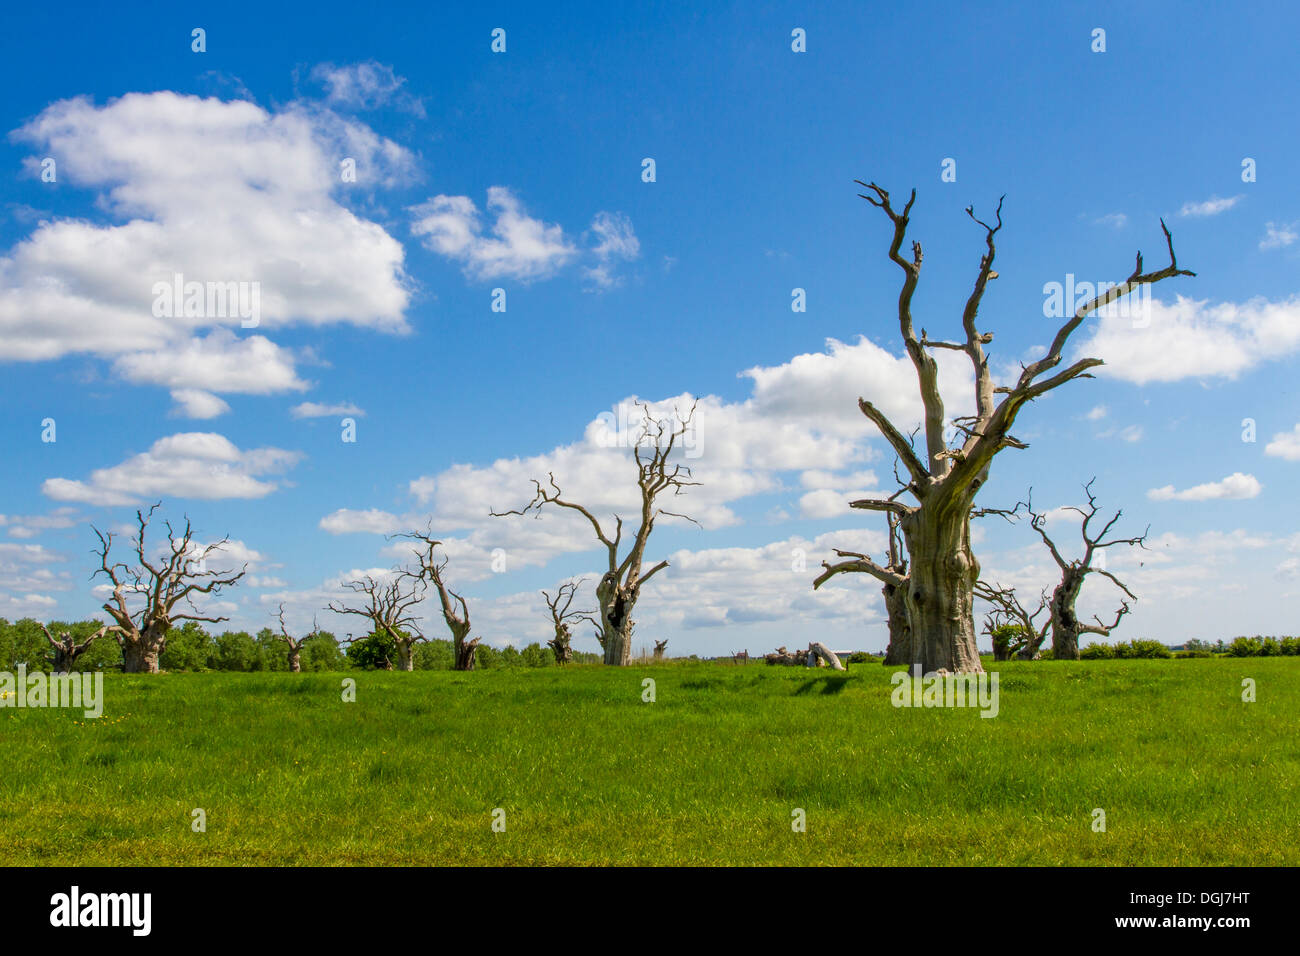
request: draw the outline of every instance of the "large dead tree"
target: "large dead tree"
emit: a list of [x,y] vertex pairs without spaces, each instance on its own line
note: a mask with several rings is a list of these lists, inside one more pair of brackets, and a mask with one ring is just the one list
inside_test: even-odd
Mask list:
[[589,521],[599,542],[607,551],[608,569],[601,577],[596,590],[600,621],[596,631],[606,665],[627,666],[631,659],[633,611],[646,582],[668,565],[666,559],[643,571],[646,548],[657,519],[664,515],[694,521],[687,516],[658,507],[657,502],[664,494],[681,495],[684,488],[700,484],[691,480],[690,467],[669,462],[677,441],[685,435],[695,412],[695,404],[685,417],[675,413],[673,426],[652,418],[648,406],[644,406],[645,423],[633,447],[641,503],[640,522],[630,547],[620,559],[619,551],[623,536],[623,518],[614,514],[615,528],[612,538],[589,509],[565,498],[553,474],[548,475],[549,489],[534,478],[535,498],[523,508],[500,513],[490,512],[495,516],[538,514],[546,505],[576,511]]
[[438,559],[436,551],[443,543],[427,533],[412,532],[401,536],[410,538],[420,543],[421,549],[417,551],[418,571],[411,573],[422,582],[432,582],[438,594],[443,619],[451,634],[454,653],[453,669],[460,671],[471,671],[475,669],[477,657],[477,647],[482,638],[468,638],[472,625],[466,601],[463,597],[446,586],[443,575],[448,563],[448,558]]
[[338,614],[357,616],[367,620],[375,637],[392,642],[396,658],[396,670],[413,671],[413,654],[415,645],[426,640],[418,628],[418,620],[411,610],[424,599],[424,589],[422,580],[405,572],[395,572],[392,577],[381,580],[370,575],[345,583],[344,587],[358,595],[358,599],[350,603],[331,601],[326,608]]
[[1096,573],[1112,581],[1131,600],[1137,599],[1130,589],[1110,571],[1092,565],[1098,551],[1118,545],[1145,547],[1149,526],[1142,535],[1128,538],[1107,538],[1122,515],[1118,510],[1097,533],[1090,533],[1090,524],[1099,511],[1091,488],[1095,478],[1083,486],[1089,502],[1086,509],[1070,506],[1063,510],[1074,511],[1082,517],[1080,531],[1084,546],[1082,557],[1066,559],[1046,530],[1047,514],[1034,511],[1030,502],[1026,503],[1032,527],[1038,534],[1050,552],[1061,573],[1061,578],[1054,588],[1050,599],[1053,651],[1054,659],[1079,659],[1079,635],[1084,633],[1108,636],[1130,610],[1128,602],[1122,601],[1113,623],[1105,624],[1095,615],[1093,623],[1080,622],[1075,607],[1087,575]]
[[53,673],[72,673],[76,660],[87,650],[94,641],[106,634],[109,628],[105,625],[90,635],[83,641],[78,643],[71,632],[67,630],[60,632],[59,637],[55,638],[44,624],[39,625],[53,649],[48,659]]
[[[1178,268],[1170,232],[1161,221],[1171,263],[1158,271],[1144,272],[1141,252],[1131,276],[1080,305],[1055,334],[1044,356],[1022,367],[1014,385],[1000,387],[994,384],[984,347],[992,341],[992,333],[979,331],[976,318],[989,281],[994,278],[995,238],[1002,226],[1000,199],[993,225],[977,219],[971,206],[965,211],[985,231],[985,250],[961,316],[964,338],[958,341],[930,340],[922,328],[918,336],[912,316],[912,300],[920,277],[923,257],[920,242],[912,241],[910,259],[901,254],[916,190],[900,212],[892,206],[889,193],[875,184],[858,182],[870,192],[859,195],[888,216],[894,231],[887,256],[904,272],[897,310],[902,341],[917,375],[924,413],[922,450],[915,448],[909,438],[872,403],[860,397],[859,408],[886,439],[906,470],[901,488],[889,498],[852,501],[851,507],[894,514],[898,519],[909,560],[905,604],[911,633],[913,663],[927,672],[981,672],[973,615],[973,591],[980,569],[970,544],[970,518],[974,497],[986,482],[993,457],[1003,449],[1028,447],[1010,432],[1024,405],[1069,381],[1090,376],[1090,370],[1104,363],[1098,358],[1082,358],[1059,370],[1069,337],[1092,313],[1140,287],[1192,272]],[[951,448],[945,436],[945,411],[933,349],[948,349],[966,354],[974,370],[974,415],[951,421],[958,435]],[[882,566],[863,569],[887,582],[891,573]],[[900,500],[905,492],[915,503]],[[855,559],[871,565],[870,558]]]
[[570,621],[583,620],[590,622],[599,630],[599,626],[591,612],[573,609],[572,605],[583,581],[579,581],[562,584],[553,598],[545,589],[541,592],[548,606],[554,630],[554,637],[547,642],[554,652],[557,664],[563,665],[572,662],[571,634]]
[[654,661],[662,661],[666,650],[668,639],[665,639],[661,641],[656,640],[654,644],[653,657]]
[[284,606],[282,602],[279,606],[278,618],[280,627],[280,635],[278,639],[285,642],[287,649],[287,662],[289,671],[296,673],[301,672],[301,652],[305,641],[316,634],[315,624],[311,634],[301,638],[295,638],[287,632],[284,617]]
[[1049,604],[1046,592],[1040,594],[1039,601],[1032,612],[1021,602],[1014,589],[981,580],[975,584],[974,595],[990,604],[990,610],[985,618],[984,631],[991,638],[994,660],[1005,661],[1014,658],[1029,660],[1038,659],[1051,622],[1050,614],[1046,615],[1041,624],[1037,623],[1037,617],[1047,609]]
[[[209,623],[225,622],[227,617],[201,615],[192,600],[195,594],[216,596],[244,576],[246,565],[239,572],[221,572],[207,569],[207,559],[228,544],[228,537],[202,548],[193,543],[191,525],[188,517],[180,537],[167,521],[168,549],[161,558],[149,558],[145,531],[160,503],[154,503],[147,512],[137,510],[138,531],[133,539],[135,563],[110,562],[114,534],[93,529],[100,542],[101,567],[91,576],[105,575],[112,584],[112,598],[102,606],[114,623],[107,628],[121,647],[123,654],[123,671],[129,673],[157,673],[169,630],[177,621],[190,620]],[[132,611],[130,604],[139,602],[140,606]]]

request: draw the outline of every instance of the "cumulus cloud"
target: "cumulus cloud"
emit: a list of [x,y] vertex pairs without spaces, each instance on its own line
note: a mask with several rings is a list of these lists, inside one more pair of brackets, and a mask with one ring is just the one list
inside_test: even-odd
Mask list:
[[1265,448],[1265,453],[1270,456],[1281,458],[1288,461],[1300,461],[1300,423],[1289,432],[1282,432],[1275,435]]
[[228,330],[219,329],[202,338],[195,338],[171,347],[135,353],[118,358],[114,364],[114,371],[126,380],[138,383],[163,385],[173,389],[265,395],[288,390],[303,390],[309,386],[295,374],[292,358],[287,351],[259,334],[240,339]]
[[1138,328],[1132,318],[1113,313],[1098,318],[1090,338],[1078,346],[1078,353],[1098,357],[1107,362],[1096,373],[1142,385],[1154,382],[1171,382],[1189,378],[1233,378],[1267,361],[1284,358],[1300,350],[1300,295],[1276,303],[1259,297],[1243,303],[1211,303],[1179,296],[1172,305],[1156,300],[1150,301],[1149,322]]
[[357,510],[340,509],[322,518],[319,523],[320,528],[332,534],[339,534],[360,532],[364,533],[387,534],[391,533],[399,527],[400,521],[395,515],[376,509]]
[[423,238],[426,248],[461,263],[467,275],[480,281],[504,277],[525,281],[549,277],[574,258],[578,251],[559,225],[549,224],[527,215],[521,203],[506,186],[493,186],[487,192],[487,209],[496,218],[485,235],[483,217],[470,197],[439,195],[411,210],[414,216],[411,232]]
[[[361,125],[324,110],[296,103],[274,113],[248,102],[207,99],[165,92],[129,94],[98,107],[88,97],[57,101],[12,135],[57,160],[60,180],[95,191],[106,222],[68,218],[46,219],[0,258],[0,359],[34,361],[81,353],[122,359],[122,369],[132,380],[209,390],[265,391],[299,386],[281,353],[258,335],[234,345],[228,337],[194,339],[200,332],[240,324],[240,316],[154,314],[155,283],[172,283],[176,276],[203,283],[257,282],[260,290],[260,328],[344,322],[393,332],[404,330],[408,299],[402,246],[379,225],[358,217],[339,202],[338,155],[355,157],[364,182],[403,180],[413,166],[408,152]],[[258,387],[212,353],[259,361],[271,384]],[[204,369],[209,364],[235,376],[233,384]],[[184,380],[177,367],[186,361],[199,379]],[[157,375],[149,367],[161,359]]]
[[1181,491],[1176,490],[1172,484],[1148,491],[1147,496],[1150,500],[1168,501],[1172,500],[1183,501],[1227,500],[1251,499],[1257,497],[1263,488],[1260,482],[1252,475],[1236,472],[1220,481],[1204,483]]
[[94,470],[88,479],[49,478],[42,485],[42,492],[51,499],[106,506],[131,505],[159,498],[192,498],[209,500],[231,498],[260,498],[274,491],[278,485],[259,477],[282,472],[295,464],[301,457],[299,453],[270,447],[242,451],[221,434],[192,432],[175,434],[157,440],[148,451],[135,455],[116,465]]
[[1264,238],[1259,241],[1259,249],[1263,251],[1288,247],[1295,243],[1300,236],[1296,229],[1299,224],[1295,222],[1286,224],[1276,223],[1271,221],[1266,224],[1266,233]]
[[171,391],[171,398],[175,403],[174,416],[198,419],[209,419],[217,417],[230,411],[230,406],[223,399],[209,392],[198,389],[185,388]]

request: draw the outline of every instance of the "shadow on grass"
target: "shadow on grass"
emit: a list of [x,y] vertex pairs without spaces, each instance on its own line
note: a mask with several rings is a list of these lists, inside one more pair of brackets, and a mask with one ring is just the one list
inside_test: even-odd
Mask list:
[[848,676],[828,676],[806,682],[794,692],[796,696],[810,693],[821,684],[820,693],[826,695],[833,695],[841,692],[850,680]]

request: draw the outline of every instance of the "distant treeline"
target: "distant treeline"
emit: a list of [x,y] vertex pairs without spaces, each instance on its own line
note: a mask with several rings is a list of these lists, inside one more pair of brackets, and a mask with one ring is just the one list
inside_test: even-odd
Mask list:
[[[167,671],[288,671],[286,644],[268,627],[253,635],[240,630],[211,635],[197,622],[189,621],[169,632],[159,665]],[[340,642],[333,633],[321,631],[305,639],[301,653],[302,671],[340,671],[356,669],[384,669],[394,657],[392,645],[372,635],[349,642]],[[30,671],[49,668],[52,648],[36,620],[27,618],[12,623],[0,617],[0,670],[13,671],[22,663]],[[556,666],[553,651],[535,642],[523,648],[478,645],[477,668],[524,667]],[[74,671],[110,670],[119,668],[123,660],[119,646],[110,634],[97,639],[75,662]],[[435,670],[452,668],[453,650],[450,640],[435,639],[415,646],[414,668]],[[103,624],[94,620],[74,623],[52,622],[47,626],[56,637],[66,630],[79,642],[95,633]],[[601,655],[574,651],[574,663],[601,663]]]

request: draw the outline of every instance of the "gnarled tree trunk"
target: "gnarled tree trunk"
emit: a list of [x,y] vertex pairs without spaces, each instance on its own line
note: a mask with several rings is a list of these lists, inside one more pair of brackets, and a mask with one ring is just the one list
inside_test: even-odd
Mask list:
[[147,632],[142,633],[138,631],[134,634],[124,635],[120,642],[123,655],[123,673],[158,673],[160,658],[165,648],[165,635]]
[[982,673],[983,669],[979,655],[973,616],[973,589],[979,575],[979,565],[970,547],[970,503],[963,499],[946,509],[927,514],[919,508],[903,518],[901,525],[911,560],[905,599],[912,643],[912,664],[919,664],[923,672]]
[[911,632],[906,604],[907,586],[887,582],[881,589],[887,613],[889,634],[889,642],[883,663],[888,666],[895,665],[911,665],[913,657]]
[[1060,660],[1080,660],[1079,637],[1081,629],[1075,608],[1085,575],[1075,568],[1067,568],[1063,573],[1061,583],[1054,589],[1049,606],[1052,618],[1052,632],[1053,658]]

